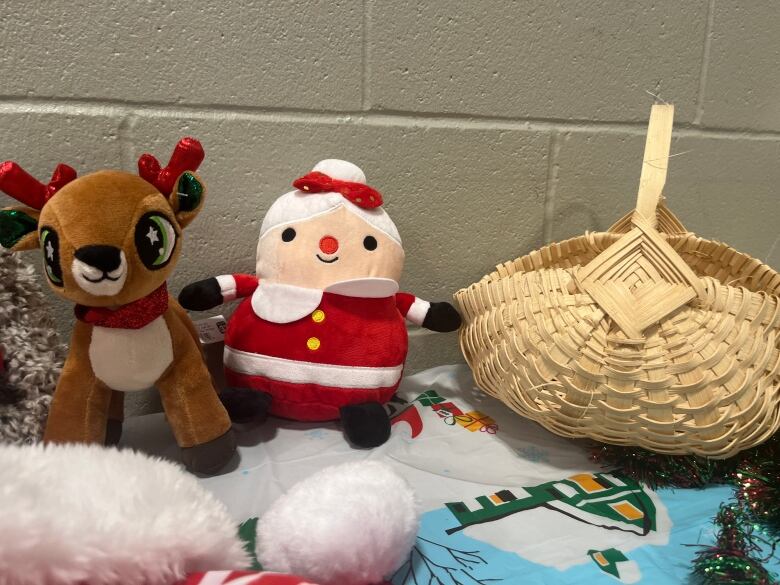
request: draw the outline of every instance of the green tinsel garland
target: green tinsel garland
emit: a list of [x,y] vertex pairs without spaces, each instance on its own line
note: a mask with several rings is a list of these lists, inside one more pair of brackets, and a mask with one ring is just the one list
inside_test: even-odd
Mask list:
[[761,549],[753,533],[753,527],[750,518],[745,516],[745,511],[740,504],[723,504],[714,520],[715,525],[720,528],[715,544],[699,552],[694,562],[694,572],[704,585],[718,585],[726,583],[734,585],[771,585],[775,583],[774,577],[764,567],[760,555]]
[[760,538],[755,535],[755,530],[762,527],[774,540],[772,547],[780,542],[780,436],[776,435],[763,445],[743,452],[733,458],[725,460],[713,460],[696,456],[675,456],[663,455],[637,448],[601,445],[592,453],[592,459],[605,466],[619,468],[626,474],[654,488],[663,487],[693,488],[716,484],[730,484],[735,486],[735,502],[723,505],[713,521],[719,530],[715,545],[703,549],[694,561],[693,571],[705,585],[771,585],[779,582],[764,568],[759,544]]

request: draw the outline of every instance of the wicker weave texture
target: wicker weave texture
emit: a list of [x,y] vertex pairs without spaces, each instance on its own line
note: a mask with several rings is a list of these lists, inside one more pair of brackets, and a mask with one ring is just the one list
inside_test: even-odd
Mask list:
[[480,388],[555,433],[570,437],[585,437],[612,444],[635,445],[668,454],[696,454],[717,458],[729,457],[770,437],[780,425],[780,275],[768,266],[722,243],[702,239],[687,231],[664,205],[659,205],[657,221],[661,235],[698,278],[703,293],[644,330],[641,338],[628,337],[600,305],[577,285],[577,273],[631,231],[630,213],[606,232],[592,233],[547,246],[501,266],[478,282],[455,295],[465,321],[460,334],[461,347]]

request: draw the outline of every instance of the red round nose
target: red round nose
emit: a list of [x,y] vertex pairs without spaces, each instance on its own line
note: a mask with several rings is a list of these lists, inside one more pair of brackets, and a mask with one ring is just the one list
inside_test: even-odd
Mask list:
[[320,250],[325,254],[333,254],[337,252],[339,245],[338,240],[333,237],[328,235],[320,239],[319,246]]

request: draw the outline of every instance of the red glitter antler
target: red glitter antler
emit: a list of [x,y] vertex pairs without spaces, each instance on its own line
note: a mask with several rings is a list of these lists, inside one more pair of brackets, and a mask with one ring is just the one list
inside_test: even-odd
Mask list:
[[35,209],[40,210],[51,197],[65,185],[77,177],[76,171],[71,167],[61,163],[55,169],[51,179],[48,184],[43,184],[28,173],[17,163],[11,161],[0,164],[0,190],[28,206]]
[[190,137],[185,137],[178,142],[167,166],[162,169],[157,158],[150,154],[143,154],[138,161],[139,176],[151,183],[162,193],[167,196],[172,193],[176,179],[185,171],[196,171],[204,158],[205,154],[202,145],[197,139]]

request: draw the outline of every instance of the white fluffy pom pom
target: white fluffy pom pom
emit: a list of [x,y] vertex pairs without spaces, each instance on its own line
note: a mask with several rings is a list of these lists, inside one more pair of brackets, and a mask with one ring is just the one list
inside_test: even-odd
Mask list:
[[378,582],[390,575],[407,559],[417,532],[419,519],[414,495],[409,485],[386,464],[375,462],[357,462],[326,468],[297,484],[286,494],[276,501],[258,523],[257,546],[258,559],[266,570],[295,573],[324,585],[367,585]]
[[177,582],[190,572],[245,567],[249,561],[227,508],[178,465],[128,450],[119,450],[93,445],[0,446],[0,582],[4,585],[69,585],[85,583],[92,585],[166,585]]

